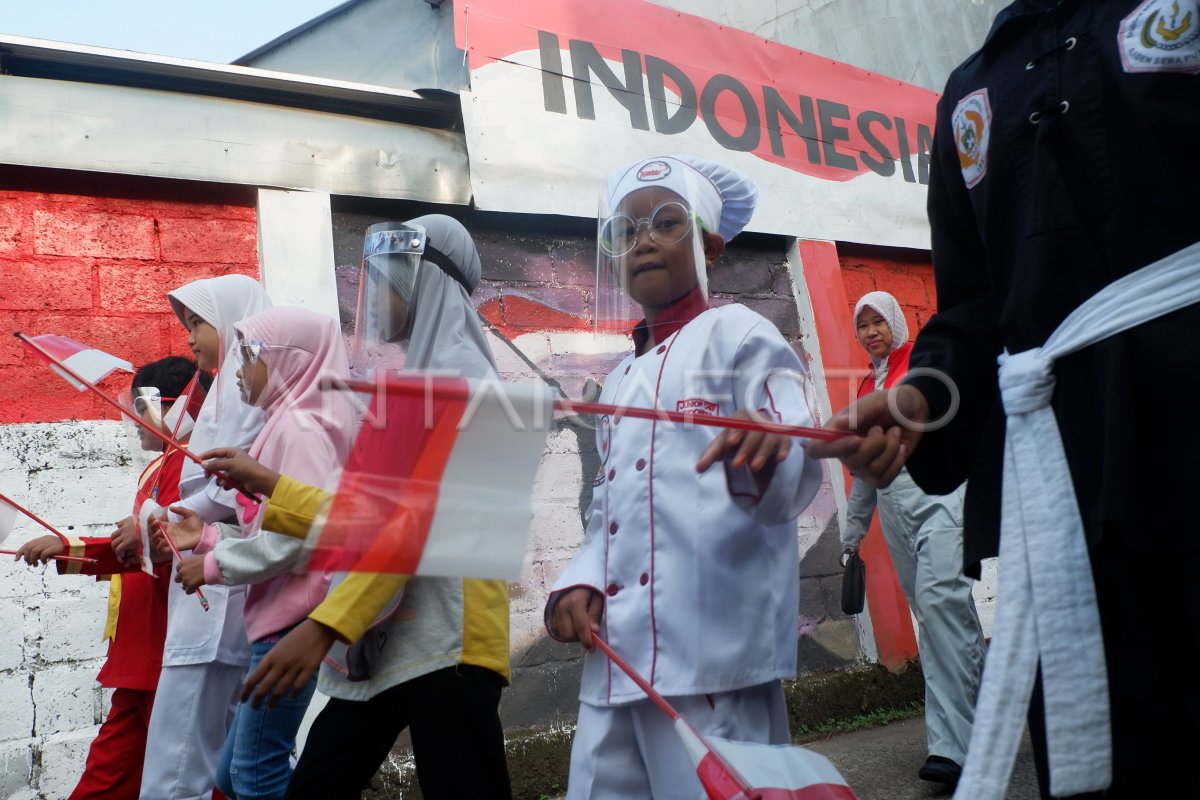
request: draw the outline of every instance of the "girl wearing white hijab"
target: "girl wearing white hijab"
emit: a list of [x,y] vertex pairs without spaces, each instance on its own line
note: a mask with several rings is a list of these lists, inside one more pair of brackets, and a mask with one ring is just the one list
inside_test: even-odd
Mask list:
[[[204,590],[210,610],[205,611],[198,600],[175,588],[168,592],[168,622],[162,669],[150,724],[140,800],[207,800],[212,797],[216,767],[237,700],[237,690],[251,652],[242,619],[246,587],[211,586]],[[264,423],[263,410],[242,403],[234,374],[238,362],[232,325],[272,305],[263,287],[253,278],[235,274],[192,282],[167,294],[173,310],[189,333],[189,343],[202,369],[222,368],[200,411],[189,443],[192,452],[202,452],[218,445],[249,447]],[[221,488],[193,462],[187,461],[180,480],[181,505],[207,522],[234,521],[238,507],[235,492]]]
[[[877,490],[864,480],[855,480],[848,502],[847,520],[840,537],[847,553],[857,551],[878,505],[881,526],[900,584],[919,626],[919,650],[925,682],[926,705],[927,759],[917,774],[925,780],[952,785],[957,783],[969,743],[984,654],[983,636],[972,595],[973,580],[963,574],[963,543],[962,520],[964,486],[948,496],[927,495],[918,488],[904,468],[889,487]],[[892,294],[876,290],[861,297],[855,308],[856,336],[870,358],[873,369],[860,385],[859,396],[896,386],[908,371],[908,359],[912,346],[902,308]]]

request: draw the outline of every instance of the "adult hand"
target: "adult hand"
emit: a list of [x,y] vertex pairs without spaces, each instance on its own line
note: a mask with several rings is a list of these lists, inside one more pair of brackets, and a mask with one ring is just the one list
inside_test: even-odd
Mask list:
[[192,555],[184,558],[180,561],[176,568],[175,582],[180,583],[188,594],[193,594],[197,589],[205,584],[204,567],[205,555]]
[[61,539],[53,535],[46,535],[27,542],[18,549],[14,557],[14,561],[23,560],[30,566],[48,563],[54,556],[62,554],[66,548]]
[[[696,465],[696,472],[704,472],[719,460],[728,459],[732,467],[740,468],[748,464],[763,490],[773,474],[776,465],[786,459],[792,443],[790,436],[759,431],[726,428],[722,430],[700,457]],[[733,417],[741,419],[758,420],[762,418],[744,409],[736,412]]]
[[554,631],[558,638],[566,642],[579,641],[589,652],[594,648],[593,635],[599,633],[599,623],[604,607],[604,600],[602,595],[591,587],[582,586],[569,589],[560,596],[553,610],[552,621]]
[[268,708],[274,708],[289,692],[294,699],[307,684],[336,639],[336,635],[332,629],[307,617],[275,644],[244,682],[240,699],[244,703],[249,702],[254,709],[260,708],[264,700],[268,700]]
[[111,534],[111,546],[119,561],[126,566],[134,565],[138,563],[139,538],[136,521],[132,515],[122,520],[117,524],[117,530]]
[[817,458],[839,458],[852,474],[865,480],[876,488],[886,487],[891,483],[920,441],[923,425],[928,421],[929,413],[928,403],[919,390],[906,383],[892,389],[867,395],[834,416],[825,427],[831,430],[850,432],[854,434],[831,441],[811,441],[806,448],[807,455]]
[[218,484],[227,489],[243,488],[251,493],[260,494],[271,497],[280,478],[280,474],[265,467],[242,450],[234,448],[216,448],[200,455],[206,475],[216,475]]
[[166,540],[167,536],[181,552],[194,549],[199,543],[202,537],[204,526],[203,520],[193,511],[183,506],[171,506],[170,511],[182,517],[179,522],[170,523],[164,520],[162,524],[154,526],[154,531],[152,535],[152,543],[156,549],[165,548],[167,552],[171,552],[170,546]]

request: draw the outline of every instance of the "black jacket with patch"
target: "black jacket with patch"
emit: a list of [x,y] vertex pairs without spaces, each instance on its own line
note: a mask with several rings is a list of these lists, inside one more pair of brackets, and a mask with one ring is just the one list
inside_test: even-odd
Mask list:
[[[929,493],[946,493],[968,478],[965,563],[973,574],[980,559],[997,554],[1004,422],[997,384],[997,355],[1004,349],[1014,353],[1041,345],[1069,312],[1111,281],[1200,240],[1200,32],[1200,5],[1193,0],[1064,0],[1057,2],[1019,0],[1000,12],[984,45],[952,73],[938,107],[928,202],[939,311],[917,337],[910,367],[932,367],[949,374],[961,393],[962,407],[950,426],[926,434],[907,465],[916,482]],[[1060,359],[1053,401],[1089,541],[1104,535],[1129,535],[1132,545],[1166,549],[1200,548],[1185,490],[1200,452],[1200,425],[1189,411],[1200,396],[1200,307],[1190,307]],[[929,378],[914,378],[938,416],[951,402],[946,387]],[[1152,535],[1119,534],[1135,529]]]

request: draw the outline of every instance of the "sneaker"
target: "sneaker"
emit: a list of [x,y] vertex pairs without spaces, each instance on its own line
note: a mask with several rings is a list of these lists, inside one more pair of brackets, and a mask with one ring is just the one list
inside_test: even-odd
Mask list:
[[953,786],[957,785],[962,773],[962,767],[953,760],[941,756],[933,755],[928,757],[918,774],[921,779],[937,783]]

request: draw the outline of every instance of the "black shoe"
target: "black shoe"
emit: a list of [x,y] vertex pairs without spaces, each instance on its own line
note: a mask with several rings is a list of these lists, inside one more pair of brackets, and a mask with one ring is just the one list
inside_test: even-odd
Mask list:
[[952,786],[956,786],[961,776],[962,768],[959,764],[952,760],[941,756],[933,755],[928,757],[918,774],[920,778],[924,780]]

